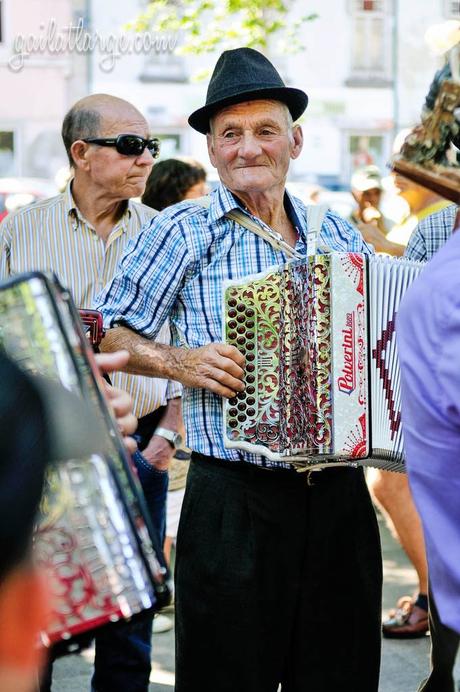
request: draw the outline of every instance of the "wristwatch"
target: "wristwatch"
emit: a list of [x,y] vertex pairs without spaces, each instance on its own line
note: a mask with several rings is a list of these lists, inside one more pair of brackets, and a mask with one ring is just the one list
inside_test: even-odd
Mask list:
[[154,430],[154,434],[162,437],[170,443],[174,449],[178,449],[182,444],[182,436],[178,432],[167,429],[162,427],[158,427]]

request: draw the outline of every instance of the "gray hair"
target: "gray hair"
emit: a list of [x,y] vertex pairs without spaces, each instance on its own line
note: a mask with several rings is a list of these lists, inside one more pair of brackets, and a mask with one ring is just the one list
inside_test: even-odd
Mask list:
[[63,141],[71,168],[75,164],[72,158],[71,147],[75,141],[92,137],[97,137],[100,131],[102,116],[96,109],[80,108],[78,104],[70,109],[64,118],[61,132]]

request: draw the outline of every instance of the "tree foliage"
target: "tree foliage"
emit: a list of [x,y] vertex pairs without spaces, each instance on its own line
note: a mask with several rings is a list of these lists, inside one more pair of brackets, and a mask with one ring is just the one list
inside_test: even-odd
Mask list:
[[288,15],[292,0],[214,0],[151,0],[145,11],[126,27],[138,31],[148,31],[178,33],[181,38],[177,52],[183,54],[198,54],[234,48],[244,45],[266,52],[268,48],[275,48],[274,42],[276,39],[276,50],[283,52],[296,52],[303,49],[301,32],[305,23],[316,18],[316,14],[305,15],[294,21],[290,20]]

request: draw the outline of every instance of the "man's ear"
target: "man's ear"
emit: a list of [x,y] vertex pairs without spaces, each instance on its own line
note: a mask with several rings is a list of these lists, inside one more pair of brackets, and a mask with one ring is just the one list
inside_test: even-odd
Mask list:
[[88,170],[89,165],[88,156],[89,149],[89,145],[81,140],[76,140],[71,146],[70,151],[74,164],[75,169],[79,168],[83,170]]
[[294,159],[298,158],[302,150],[303,146],[303,134],[302,129],[300,125],[295,125],[292,131],[293,141],[291,149],[291,158]]
[[208,153],[210,161],[213,167],[216,168],[215,158],[214,153],[214,146],[213,137],[211,133],[207,133],[206,137],[207,143]]

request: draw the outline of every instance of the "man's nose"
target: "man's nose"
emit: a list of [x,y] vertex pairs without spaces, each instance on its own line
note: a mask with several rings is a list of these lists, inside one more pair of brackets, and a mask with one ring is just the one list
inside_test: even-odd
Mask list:
[[252,132],[246,132],[242,134],[239,146],[239,155],[246,158],[258,156],[261,152],[260,144],[257,138]]
[[136,162],[139,165],[147,165],[151,166],[153,164],[154,160],[153,156],[150,150],[146,147],[143,152],[142,154],[137,157]]

